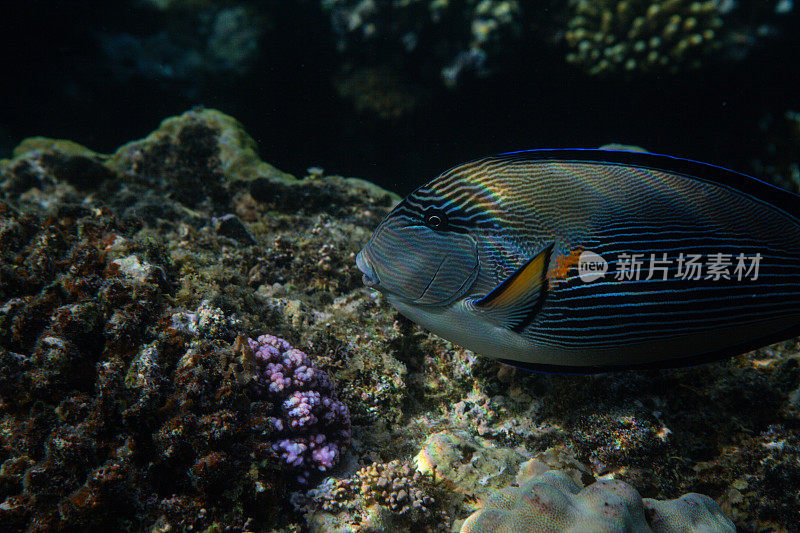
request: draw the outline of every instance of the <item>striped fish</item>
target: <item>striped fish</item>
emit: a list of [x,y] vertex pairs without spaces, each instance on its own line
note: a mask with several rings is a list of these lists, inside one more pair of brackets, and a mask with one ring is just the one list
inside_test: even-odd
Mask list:
[[437,334],[475,352],[530,369],[563,372],[596,372],[633,367],[682,366],[713,360],[800,335],[800,197],[743,174],[712,165],[661,155],[620,150],[528,150],[481,159],[453,168],[411,193],[388,215],[356,258],[366,284],[383,292],[396,310]]

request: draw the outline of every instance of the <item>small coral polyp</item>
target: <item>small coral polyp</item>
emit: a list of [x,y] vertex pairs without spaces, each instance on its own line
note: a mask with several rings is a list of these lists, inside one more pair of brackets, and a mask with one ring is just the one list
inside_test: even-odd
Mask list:
[[576,0],[564,39],[570,50],[566,57],[568,62],[582,67],[591,75],[608,75],[620,72],[651,72],[662,71],[676,72],[686,67],[697,68],[708,53],[718,47],[719,31],[723,24],[716,1],[665,0],[654,2],[639,0]]
[[298,482],[306,483],[314,471],[323,472],[331,468],[338,462],[340,453],[350,440],[350,420],[348,408],[336,398],[333,383],[326,373],[315,366],[304,352],[294,348],[286,340],[270,335],[260,335],[257,340],[247,339],[255,358],[256,370],[254,378],[254,387],[256,395],[280,404],[276,412],[267,419],[278,436],[271,448],[291,468],[297,469]]

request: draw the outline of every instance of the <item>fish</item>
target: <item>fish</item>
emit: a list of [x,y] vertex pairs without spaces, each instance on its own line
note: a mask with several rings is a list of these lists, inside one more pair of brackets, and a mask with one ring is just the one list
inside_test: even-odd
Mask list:
[[476,160],[451,168],[402,199],[382,221],[355,259],[366,286],[379,290],[397,311],[435,334],[478,354],[534,371],[569,373],[591,373],[630,369],[689,366],[722,359],[800,335],[800,196],[760,180],[719,166],[666,155],[622,150],[586,149],[558,149],[512,152]]

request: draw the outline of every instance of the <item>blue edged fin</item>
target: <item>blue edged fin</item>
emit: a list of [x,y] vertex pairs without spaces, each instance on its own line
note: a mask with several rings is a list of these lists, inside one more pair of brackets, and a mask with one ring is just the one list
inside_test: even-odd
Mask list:
[[496,157],[500,159],[534,161],[564,161],[587,162],[645,168],[681,175],[701,181],[710,182],[737,190],[746,195],[779,208],[800,221],[800,196],[792,192],[751,176],[719,166],[688,159],[653,153],[616,150],[568,148],[566,149],[536,149],[503,153]]
[[543,304],[547,289],[546,276],[554,243],[552,243],[530,259],[484,297],[478,300],[474,304],[477,309],[490,313],[493,318],[512,331],[519,333],[531,322]]

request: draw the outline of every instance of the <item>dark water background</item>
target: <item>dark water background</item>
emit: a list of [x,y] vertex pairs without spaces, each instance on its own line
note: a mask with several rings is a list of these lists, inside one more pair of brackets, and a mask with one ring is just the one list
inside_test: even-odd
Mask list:
[[301,176],[309,165],[323,166],[327,173],[364,177],[403,194],[452,165],[487,154],[530,148],[559,147],[594,147],[611,142],[641,145],[653,151],[698,159],[745,171],[765,151],[764,136],[758,125],[768,116],[780,116],[789,109],[800,110],[800,32],[786,31],[758,47],[743,61],[713,63],[703,70],[672,76],[602,80],[587,76],[565,64],[563,50],[525,44],[508,51],[504,73],[465,82],[453,91],[433,83],[425,88],[427,97],[410,113],[393,122],[355,112],[350,102],[338,96],[331,85],[338,59],[328,17],[315,2],[269,3],[273,23],[263,39],[258,58],[246,74],[205,79],[200,83],[138,76],[120,77],[104,53],[97,34],[148,34],[158,28],[163,14],[133,2],[26,1],[5,3],[3,40],[5,80],[0,86],[0,155],[5,157],[20,139],[34,135],[72,139],[102,153],[151,132],[162,119],[197,105],[217,108],[239,119],[258,142],[262,158],[282,169]]

